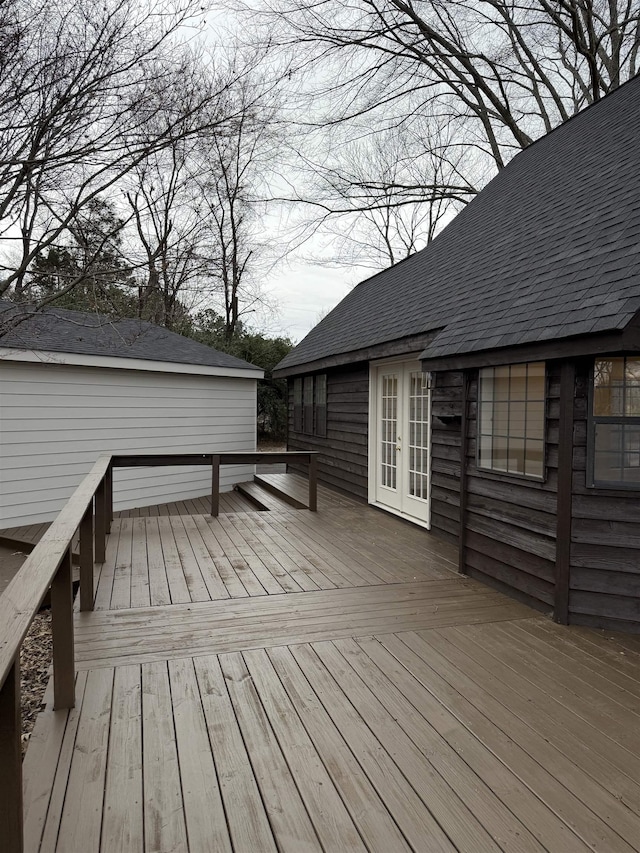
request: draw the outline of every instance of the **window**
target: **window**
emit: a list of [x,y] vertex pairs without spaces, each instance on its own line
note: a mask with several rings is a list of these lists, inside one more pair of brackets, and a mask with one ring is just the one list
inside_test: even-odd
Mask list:
[[327,374],[320,374],[315,376],[311,375],[294,379],[293,385],[293,431],[321,437],[325,437],[327,433]]
[[621,357],[595,359],[594,367],[590,425],[590,479],[592,485],[628,488],[640,488],[640,357]]
[[327,379],[326,374],[320,374],[315,377],[315,435],[322,437],[326,437],[327,431]]
[[306,376],[304,379],[303,402],[303,432],[306,434],[313,434],[314,430],[314,397],[313,393],[314,385],[314,380],[313,376]]
[[303,410],[302,406],[303,400],[303,382],[302,378],[295,378],[293,386],[293,428],[294,432],[301,432],[303,424]]
[[544,362],[486,368],[480,371],[478,413],[478,449],[477,460],[479,468],[539,479],[544,479],[545,390],[546,386]]

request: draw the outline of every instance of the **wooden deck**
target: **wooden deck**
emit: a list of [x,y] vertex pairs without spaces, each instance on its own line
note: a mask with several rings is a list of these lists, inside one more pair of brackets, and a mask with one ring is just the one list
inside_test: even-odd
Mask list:
[[640,648],[636,638],[608,638],[585,629],[565,628],[479,584],[455,575],[456,552],[419,529],[320,489],[319,513],[293,509],[210,516],[166,515],[116,518],[97,586],[95,612],[76,613],[76,709],[52,712],[50,698],[36,725],[25,759],[25,849],[69,853],[123,853],[309,851],[466,851],[631,853],[640,849]]

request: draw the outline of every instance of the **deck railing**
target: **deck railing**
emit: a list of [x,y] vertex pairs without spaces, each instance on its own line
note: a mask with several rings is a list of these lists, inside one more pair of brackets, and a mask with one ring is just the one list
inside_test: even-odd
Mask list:
[[113,517],[113,468],[189,465],[211,465],[211,516],[218,516],[220,465],[280,464],[290,462],[307,462],[309,473],[309,510],[317,511],[317,454],[306,452],[263,453],[245,453],[140,455],[136,454],[101,455],[0,597],[0,837],[3,853],[23,853],[23,825],[20,686],[20,649],[29,628],[49,590],[51,603],[53,652],[53,690],[55,710],[73,708],[75,703],[75,672],[73,618],[72,548],[75,535],[79,533],[80,610],[92,610],[94,601],[94,565],[105,561],[106,541]]

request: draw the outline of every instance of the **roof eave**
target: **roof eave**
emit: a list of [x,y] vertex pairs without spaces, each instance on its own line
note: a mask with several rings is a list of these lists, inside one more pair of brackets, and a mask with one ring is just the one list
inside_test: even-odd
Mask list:
[[379,343],[367,347],[342,353],[333,354],[322,358],[288,366],[273,371],[274,378],[283,378],[315,372],[337,367],[410,353],[420,352],[433,340],[437,332],[431,331]]
[[624,351],[640,351],[640,328],[630,325],[626,329],[538,342],[515,346],[433,357],[426,351],[421,354],[421,361],[424,371],[436,371],[459,370],[490,366],[577,357]]
[[0,346],[0,361],[15,361],[27,363],[47,364],[154,372],[241,378],[260,379],[264,377],[264,369],[250,366],[217,366],[163,361],[139,358],[70,353],[47,350],[23,349],[11,346]]

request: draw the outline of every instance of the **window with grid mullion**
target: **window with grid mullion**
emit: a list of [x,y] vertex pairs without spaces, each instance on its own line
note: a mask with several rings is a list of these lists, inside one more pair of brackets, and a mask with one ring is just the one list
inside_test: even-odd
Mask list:
[[640,488],[640,357],[616,356],[595,359],[594,364],[589,423],[589,449],[588,466],[590,485],[614,488]]
[[544,476],[545,371],[543,363],[531,363],[522,365],[508,365],[480,370],[478,404],[478,442],[477,463],[479,468],[540,479]]

